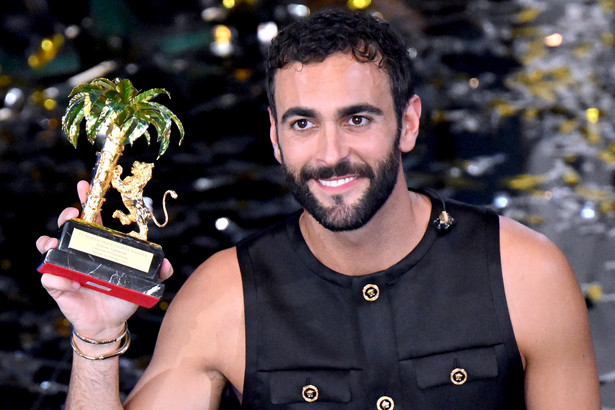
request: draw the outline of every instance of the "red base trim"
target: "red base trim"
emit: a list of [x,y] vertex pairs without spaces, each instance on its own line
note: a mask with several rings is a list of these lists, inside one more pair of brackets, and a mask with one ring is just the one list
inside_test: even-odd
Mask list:
[[37,270],[42,273],[48,273],[61,276],[80,283],[84,287],[134,303],[147,308],[153,307],[160,299],[152,296],[107,282],[93,277],[89,275],[49,263],[43,263]]

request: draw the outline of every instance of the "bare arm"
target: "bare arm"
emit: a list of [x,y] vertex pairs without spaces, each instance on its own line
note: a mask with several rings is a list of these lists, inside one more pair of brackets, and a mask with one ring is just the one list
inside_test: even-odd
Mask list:
[[219,407],[221,392],[228,381],[240,392],[242,391],[245,362],[245,341],[242,286],[235,249],[228,249],[213,256],[196,270],[182,287],[165,316],[151,363],[126,402],[126,408],[147,409],[157,408],[192,409],[215,409]]
[[507,298],[516,338],[524,361],[525,373],[526,401],[529,409],[567,408],[574,409],[600,409],[599,384],[586,307],[582,293],[570,265],[560,250],[546,238],[511,220],[501,217],[501,242],[503,271]]
[[[81,358],[77,354],[73,354],[73,362],[69,387],[69,391],[66,402],[66,409],[119,409],[123,408],[121,404],[119,390],[119,361],[118,357],[97,361],[91,361]],[[100,353],[105,353],[109,351],[109,347],[98,349]],[[90,349],[90,353],[94,354],[96,349]],[[88,351],[88,349],[83,348],[83,351]]]

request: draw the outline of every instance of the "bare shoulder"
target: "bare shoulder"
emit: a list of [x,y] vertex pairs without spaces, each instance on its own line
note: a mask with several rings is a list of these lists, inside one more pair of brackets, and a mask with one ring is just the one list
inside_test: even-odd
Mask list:
[[[513,220],[500,217],[500,243],[503,276],[510,315],[515,335],[523,360],[526,371],[526,391],[528,407],[559,403],[565,408],[596,408],[599,398],[597,374],[585,302],[582,292],[571,267],[562,251],[547,237]],[[580,405],[570,407],[572,403]]]
[[506,291],[507,300],[516,335],[525,359],[529,356],[528,348],[524,350],[526,343],[526,334],[535,335],[544,328],[563,315],[577,312],[576,316],[584,315],[583,297],[573,272],[566,258],[559,248],[545,236],[511,219],[500,217],[500,244],[503,275]]
[[524,256],[526,259],[533,256],[538,258],[535,260],[530,258],[529,262],[558,263],[563,263],[567,264],[566,258],[556,245],[544,235],[536,231],[531,229],[520,223],[509,218],[504,217],[500,217],[500,238],[502,253],[506,256]]
[[243,388],[243,378],[245,359],[245,337],[242,282],[235,247],[217,253],[201,264],[187,280],[173,300],[163,320],[152,361],[130,397],[144,398],[142,403],[148,403],[147,398],[155,391],[157,396],[168,398],[169,406],[176,408],[177,400],[187,404],[185,408],[202,408],[204,402],[215,406],[224,385],[229,381],[240,393]]
[[[201,264],[190,276],[184,284],[174,299],[173,305],[181,305],[185,308],[196,308],[200,310],[205,307],[211,308],[217,305],[211,303],[218,301],[223,296],[234,296],[230,299],[236,303],[236,296],[241,295],[242,282],[235,248],[229,248],[216,253]],[[205,297],[208,293],[211,297],[209,300]]]

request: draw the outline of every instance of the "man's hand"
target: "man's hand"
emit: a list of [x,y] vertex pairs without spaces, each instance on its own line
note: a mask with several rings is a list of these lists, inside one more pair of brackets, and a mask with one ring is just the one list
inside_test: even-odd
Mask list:
[[[121,333],[124,323],[137,309],[138,305],[81,286],[78,282],[59,276],[44,273],[41,278],[41,282],[50,295],[54,298],[63,313],[77,331],[81,334],[94,339],[112,338]],[[40,236],[36,242],[37,249],[42,253],[58,246],[58,239],[47,236]],[[79,217],[79,210],[71,207],[62,211],[58,219],[59,228],[69,219]],[[80,181],[77,186],[78,193],[81,203],[85,203],[90,187],[86,181]],[[173,270],[168,260],[164,258],[160,276],[163,281],[172,275]],[[96,222],[102,225],[102,221],[99,216]]]

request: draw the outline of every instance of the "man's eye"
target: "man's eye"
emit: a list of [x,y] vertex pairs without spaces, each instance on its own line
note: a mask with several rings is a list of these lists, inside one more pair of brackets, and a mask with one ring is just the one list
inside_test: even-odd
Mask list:
[[292,128],[296,130],[304,130],[312,127],[314,125],[309,120],[303,119],[299,119],[301,120],[294,121],[291,125]]
[[357,126],[365,125],[369,122],[368,118],[367,118],[363,116],[356,115],[349,118],[349,124]]

